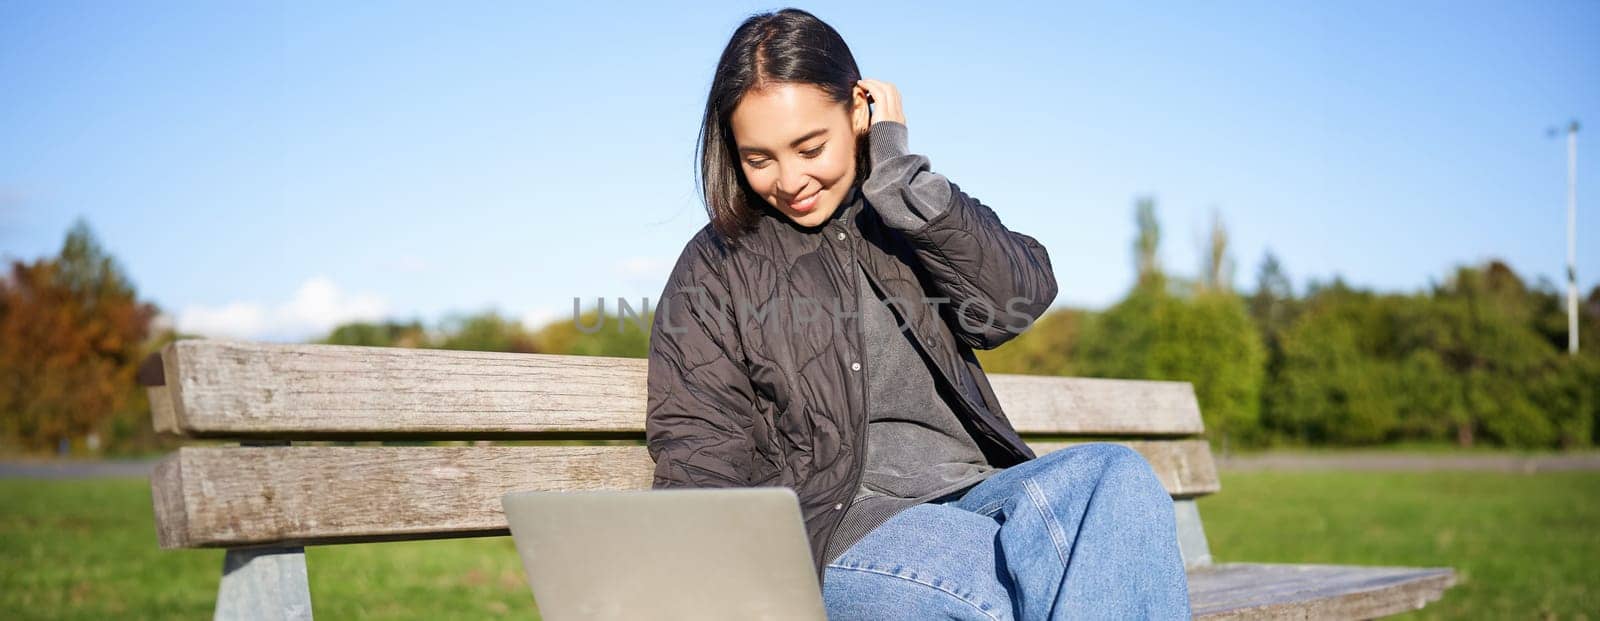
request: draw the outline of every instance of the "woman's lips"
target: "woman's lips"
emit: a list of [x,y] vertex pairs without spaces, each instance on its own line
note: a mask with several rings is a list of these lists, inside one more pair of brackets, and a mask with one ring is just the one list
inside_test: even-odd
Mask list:
[[789,205],[792,210],[803,213],[808,212],[814,208],[818,201],[820,195],[820,191],[815,193],[803,201],[790,203]]

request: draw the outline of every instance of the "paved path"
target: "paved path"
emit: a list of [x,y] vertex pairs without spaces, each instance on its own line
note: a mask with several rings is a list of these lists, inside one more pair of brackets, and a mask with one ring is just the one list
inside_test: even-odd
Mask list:
[[156,464],[156,458],[142,460],[54,460],[0,461],[0,479],[24,478],[31,479],[129,478],[148,477]]

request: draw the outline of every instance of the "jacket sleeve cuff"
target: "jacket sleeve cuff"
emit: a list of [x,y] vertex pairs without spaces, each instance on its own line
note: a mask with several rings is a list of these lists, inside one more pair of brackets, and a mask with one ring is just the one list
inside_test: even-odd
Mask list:
[[872,124],[869,136],[869,160],[871,168],[868,178],[862,185],[863,194],[885,223],[894,228],[906,231],[918,230],[948,207],[952,194],[947,178],[931,171],[927,157],[909,152],[906,125],[895,121],[880,121]]

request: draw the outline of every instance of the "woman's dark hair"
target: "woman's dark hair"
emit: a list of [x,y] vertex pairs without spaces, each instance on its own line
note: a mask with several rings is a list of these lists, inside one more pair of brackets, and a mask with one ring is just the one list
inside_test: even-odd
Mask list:
[[[736,29],[718,61],[706,105],[697,152],[700,190],[713,228],[727,243],[736,243],[737,238],[751,228],[768,206],[749,186],[740,166],[730,120],[733,111],[748,92],[787,83],[812,85],[821,89],[832,101],[848,105],[861,74],[846,43],[836,30],[810,13],[800,9],[790,8],[749,17]],[[858,185],[867,173],[867,147],[864,135],[858,138],[856,157]]]

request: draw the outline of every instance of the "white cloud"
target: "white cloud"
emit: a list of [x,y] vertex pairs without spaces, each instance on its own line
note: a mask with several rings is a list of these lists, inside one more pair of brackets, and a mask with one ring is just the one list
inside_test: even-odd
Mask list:
[[244,338],[256,338],[265,331],[265,312],[260,304],[239,302],[235,302],[223,306],[215,307],[193,306],[186,307],[180,312],[177,324],[179,332],[217,337]]
[[381,320],[389,311],[388,303],[381,297],[372,294],[343,292],[330,278],[318,275],[303,282],[288,301],[271,306],[258,302],[234,302],[219,306],[187,306],[178,314],[177,325],[181,332],[217,337],[268,340],[298,341],[321,336],[336,326],[346,322]]
[[548,308],[536,308],[528,311],[520,317],[520,321],[523,327],[531,331],[540,329],[546,325],[564,316],[570,316],[570,310],[565,315],[560,311]]

